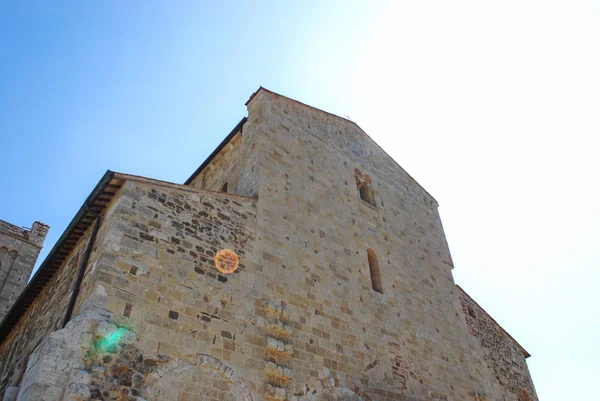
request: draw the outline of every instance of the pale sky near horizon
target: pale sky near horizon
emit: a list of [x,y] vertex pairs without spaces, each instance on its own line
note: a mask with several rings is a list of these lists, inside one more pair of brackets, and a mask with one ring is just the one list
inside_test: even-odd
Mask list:
[[455,267],[454,279],[533,355],[528,362],[540,401],[591,399],[596,392],[590,387],[600,375],[600,261],[600,200],[598,142],[600,131],[600,1],[451,1],[351,1],[205,2],[115,1],[93,2],[42,1],[4,2],[0,7],[0,138],[3,151],[0,160],[0,219],[27,227],[37,219],[52,226],[39,265],[106,169],[183,183],[246,113],[244,102],[260,86],[355,121],[405,169],[437,199]]

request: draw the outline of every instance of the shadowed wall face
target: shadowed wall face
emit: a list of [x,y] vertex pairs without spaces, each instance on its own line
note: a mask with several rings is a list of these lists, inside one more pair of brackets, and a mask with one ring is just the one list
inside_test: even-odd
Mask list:
[[527,353],[515,340],[500,327],[497,322],[467,294],[461,289],[457,287],[463,310],[470,332],[484,351],[486,363],[493,370],[495,378],[502,384],[506,399],[518,399],[518,401],[532,401],[535,390],[526,361]]
[[20,228],[4,221],[0,220],[0,320],[4,317],[25,287],[28,281],[37,259],[49,227],[41,223],[37,222],[33,224],[31,229]]

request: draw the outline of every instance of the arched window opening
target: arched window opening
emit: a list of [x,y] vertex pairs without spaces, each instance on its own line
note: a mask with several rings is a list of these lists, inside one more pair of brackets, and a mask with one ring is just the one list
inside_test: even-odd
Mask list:
[[222,187],[221,190],[221,192],[227,193],[228,191],[228,184],[229,183],[225,182]]
[[371,178],[367,174],[363,174],[359,169],[355,169],[355,178],[357,187],[361,200],[368,203],[376,208],[376,205],[373,188],[372,189]]
[[369,264],[372,286],[373,290],[378,292],[383,293],[382,281],[377,256],[374,250],[369,248],[367,251],[368,260]]

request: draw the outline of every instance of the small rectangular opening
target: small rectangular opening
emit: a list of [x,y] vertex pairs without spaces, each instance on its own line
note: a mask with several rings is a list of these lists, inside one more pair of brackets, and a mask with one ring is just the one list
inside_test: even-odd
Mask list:
[[361,172],[358,168],[355,168],[355,177],[357,188],[359,195],[360,199],[365,202],[374,207],[376,207],[374,192],[372,186],[372,182],[370,176]]
[[376,207],[375,199],[373,190],[370,184],[366,184],[361,187],[360,187],[359,191],[361,200],[366,201],[364,202],[368,203],[373,206]]

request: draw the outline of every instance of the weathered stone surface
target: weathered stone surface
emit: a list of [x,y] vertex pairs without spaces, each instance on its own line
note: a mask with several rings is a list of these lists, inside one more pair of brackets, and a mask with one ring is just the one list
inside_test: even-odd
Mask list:
[[29,357],[26,369],[23,373],[17,400],[40,401],[61,401],[64,395],[69,400],[79,399],[89,393],[89,385],[91,380],[88,372],[83,370],[84,363],[83,356],[89,353],[93,346],[92,340],[99,322],[104,323],[111,316],[106,310],[108,299],[104,294],[104,290],[99,286],[92,296],[93,302],[88,302],[86,310],[74,318],[63,329],[53,332],[42,340],[42,341]]
[[48,226],[39,222],[34,222],[30,230],[15,226],[7,222],[0,220],[0,322],[12,306],[25,287],[27,283],[35,264],[49,228]]
[[17,384],[26,367],[28,358],[45,337],[61,327],[75,278],[79,259],[90,233],[86,232],[49,283],[45,285],[41,293],[37,298],[34,304],[28,308],[25,314],[10,333],[0,347],[0,389]]
[[15,386],[9,386],[6,390],[2,401],[15,401],[17,398],[19,388]]
[[535,390],[526,362],[525,358],[529,356],[521,346],[499,326],[497,322],[458,286],[462,308],[471,333],[484,351],[484,359],[502,386],[505,399],[509,399],[521,401],[532,401]]
[[270,384],[266,384],[265,386],[263,396],[264,394],[265,399],[269,400],[278,401],[282,401],[286,399],[287,397],[287,393],[285,389],[280,387],[275,386]]
[[280,366],[272,362],[267,362],[265,366],[265,374],[273,380],[287,382],[292,376],[292,371],[288,367]]
[[[118,174],[118,188],[103,212],[102,220],[71,323],[62,331],[59,327],[75,276],[78,257],[87,244],[88,231],[0,347],[2,388],[20,384],[19,400],[36,400],[41,393],[94,400],[322,400],[480,400],[498,401],[525,397],[522,387],[536,400],[535,391],[513,375],[498,376],[495,369],[504,363],[489,352],[463,310],[461,292],[454,286],[451,260],[435,200],[369,138],[356,124],[261,89],[248,103],[249,116],[210,162],[186,186]],[[229,276],[217,273],[213,258],[222,249],[233,249],[241,262],[237,271]],[[522,354],[518,371],[525,376],[526,365]],[[29,367],[20,382],[21,371],[29,358]],[[501,333],[493,333],[495,341],[504,341]],[[379,275],[371,274],[376,262]]]

